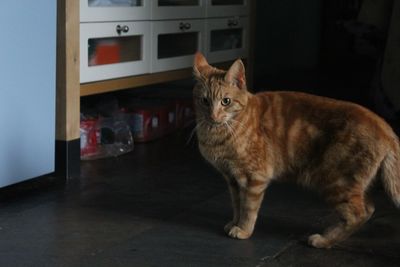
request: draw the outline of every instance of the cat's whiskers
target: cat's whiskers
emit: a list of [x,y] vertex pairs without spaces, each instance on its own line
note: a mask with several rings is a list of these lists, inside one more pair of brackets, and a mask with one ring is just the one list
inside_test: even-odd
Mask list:
[[224,121],[223,123],[225,127],[226,125],[227,132],[232,136],[233,136],[231,127],[230,126],[228,123],[228,121]]
[[[234,126],[238,126],[241,130],[245,130],[247,129],[244,125],[243,123],[238,120],[231,118],[230,121],[231,121],[236,124]],[[233,125],[231,126],[233,127]]]
[[184,125],[181,127],[185,128],[191,125],[196,123],[196,119],[191,119],[187,121],[186,121]]
[[233,138],[233,139],[237,139],[237,136],[235,131],[231,124],[229,124],[229,121],[227,121],[223,123],[227,126],[228,132]]
[[199,120],[201,121],[197,121],[197,122],[193,129],[192,130],[186,143],[187,146],[193,137],[195,133],[201,125],[206,123],[206,121],[204,120]]

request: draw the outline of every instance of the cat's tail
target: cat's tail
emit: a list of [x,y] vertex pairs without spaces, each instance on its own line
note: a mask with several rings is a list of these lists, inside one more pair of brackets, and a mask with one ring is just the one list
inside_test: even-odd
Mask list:
[[385,188],[387,192],[393,201],[396,205],[396,206],[400,208],[400,146],[398,141],[396,139],[395,145],[391,151],[387,154],[381,165],[382,169],[382,180]]

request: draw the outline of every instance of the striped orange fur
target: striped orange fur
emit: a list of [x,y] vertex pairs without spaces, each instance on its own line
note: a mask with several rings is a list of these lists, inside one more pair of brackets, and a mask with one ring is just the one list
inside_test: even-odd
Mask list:
[[309,237],[309,244],[318,248],[328,248],[345,239],[369,219],[375,209],[366,192],[380,169],[383,182],[388,193],[396,205],[400,207],[400,148],[398,138],[388,124],[374,113],[356,104],[295,92],[268,92],[253,94],[247,91],[244,64],[238,59],[227,72],[210,66],[202,54],[196,53],[193,70],[198,82],[193,91],[197,124],[196,129],[200,151],[204,158],[220,171],[228,183],[233,205],[233,220],[226,225],[224,229],[231,238],[246,239],[252,235],[265,190],[271,181],[289,177],[297,183],[317,190],[336,210],[342,219],[340,223],[329,228],[322,234],[314,234]]

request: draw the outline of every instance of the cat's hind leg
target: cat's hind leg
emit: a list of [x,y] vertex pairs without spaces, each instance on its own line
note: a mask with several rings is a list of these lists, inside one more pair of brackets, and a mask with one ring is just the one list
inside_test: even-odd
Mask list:
[[371,147],[366,144],[355,142],[346,153],[335,146],[332,150],[325,153],[326,158],[332,158],[335,153],[341,155],[342,160],[331,161],[325,161],[324,165],[320,167],[321,172],[319,177],[325,177],[320,185],[323,195],[330,204],[334,206],[340,217],[340,222],[329,228],[321,235],[319,234],[311,235],[308,240],[310,245],[319,248],[329,248],[344,240],[361,227],[370,218],[374,211],[374,206],[366,194],[369,187],[376,176],[378,169],[383,158],[382,154],[377,148]]
[[339,214],[341,221],[337,224],[327,229],[323,235],[317,234],[311,235],[308,240],[310,245],[317,248],[330,248],[339,242],[344,240],[358,229],[370,218],[374,211],[374,207],[372,202],[365,200],[364,196],[364,192],[357,192],[359,193],[352,192],[347,195],[346,199],[336,203],[335,208]]

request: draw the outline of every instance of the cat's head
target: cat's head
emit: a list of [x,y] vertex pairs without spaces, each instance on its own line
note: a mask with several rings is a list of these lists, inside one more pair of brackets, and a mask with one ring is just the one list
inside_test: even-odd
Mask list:
[[240,59],[236,60],[231,66],[228,71],[221,70],[210,66],[202,54],[198,52],[195,56],[193,70],[197,83],[193,91],[196,115],[198,119],[214,125],[221,125],[230,121],[246,107],[249,95],[246,85],[245,70],[243,63]]

